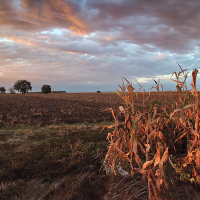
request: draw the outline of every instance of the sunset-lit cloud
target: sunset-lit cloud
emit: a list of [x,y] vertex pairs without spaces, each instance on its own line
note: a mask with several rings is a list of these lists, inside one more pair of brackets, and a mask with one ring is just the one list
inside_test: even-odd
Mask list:
[[29,41],[22,39],[9,38],[9,40],[15,42],[23,44],[31,45],[35,45]]
[[[159,79],[164,85],[166,90],[175,85],[170,79],[173,72],[179,70],[178,62],[185,69],[191,72],[193,68],[199,69],[200,57],[199,45],[200,43],[200,17],[199,13],[200,7],[200,2],[196,1],[185,1],[175,0],[171,1],[159,0],[113,0],[109,1],[105,0],[82,1],[76,0],[10,0],[8,1],[0,0],[0,82],[0,86],[10,87],[17,79],[26,79],[32,82],[33,91],[39,91],[43,84],[49,84],[53,87],[59,90],[66,90],[70,92],[83,91],[96,91],[98,88],[103,91],[115,91],[124,76],[136,87],[138,86],[136,80],[142,84],[147,90],[154,85],[154,81]],[[191,73],[189,73],[188,81],[191,81]],[[198,80],[196,85],[200,88]]]

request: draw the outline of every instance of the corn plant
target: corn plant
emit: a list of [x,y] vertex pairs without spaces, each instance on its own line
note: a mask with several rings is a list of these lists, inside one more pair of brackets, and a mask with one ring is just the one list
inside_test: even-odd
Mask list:
[[[188,73],[179,66],[181,71],[172,73],[177,77],[172,81],[176,81],[177,95],[176,101],[172,105],[167,107],[157,100],[152,101],[150,109],[146,110],[143,108],[143,112],[136,110],[134,100],[137,98],[138,94],[136,90],[128,80],[124,78],[122,86],[120,84],[121,92],[116,89],[116,93],[124,100],[124,106],[119,106],[119,113],[117,114],[111,109],[113,117],[115,121],[115,125],[107,128],[114,128],[114,130],[108,133],[107,139],[109,143],[108,151],[105,157],[104,164],[108,168],[115,174],[119,173],[119,166],[133,176],[134,174],[139,172],[148,182],[148,189],[149,199],[155,199],[159,198],[158,193],[164,189],[168,189],[166,175],[169,171],[167,166],[171,165],[182,180],[185,178],[196,184],[200,184],[200,148],[199,127],[198,94],[196,90],[196,79],[198,70],[194,69],[192,73],[192,89],[189,94],[187,91],[186,81]],[[183,140],[187,143],[184,156],[178,153],[180,148],[183,148]],[[124,122],[122,127],[118,119],[120,115],[124,115]],[[143,107],[145,102],[149,100],[150,93],[145,99],[143,90]],[[163,88],[162,83],[154,81],[156,84],[155,88],[159,91],[159,84]],[[195,96],[195,103],[191,103],[190,93]],[[180,79],[183,74],[183,80]]]

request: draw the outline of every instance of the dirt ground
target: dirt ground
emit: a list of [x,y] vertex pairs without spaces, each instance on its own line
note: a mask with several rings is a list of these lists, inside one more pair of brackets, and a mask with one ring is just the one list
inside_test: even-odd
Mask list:
[[[20,94],[0,94],[0,121],[9,126],[20,124],[33,125],[45,125],[65,123],[74,124],[72,123],[93,122],[97,122],[112,121],[113,119],[112,115],[110,111],[102,111],[109,108],[117,109],[120,106],[124,106],[122,99],[115,93],[66,93],[62,94],[56,93],[45,94],[39,93],[28,93],[24,95]],[[159,98],[163,104],[172,103],[175,97],[175,94],[165,94]],[[149,100],[144,103],[148,110],[150,106],[153,99],[158,97],[158,94],[152,94]],[[140,110],[143,106],[141,95],[135,102],[135,108]],[[145,99],[148,95],[147,93]]]
[[83,122],[90,122],[109,121],[113,120],[111,112],[102,112],[103,110],[111,107],[116,108],[122,104],[120,97],[116,94],[112,93],[107,94],[87,93],[75,93],[57,94],[53,93],[49,94],[33,93],[28,93],[24,95],[20,94],[0,94],[0,120],[7,125],[25,124],[28,125],[44,125],[64,123],[70,123],[68,124]]

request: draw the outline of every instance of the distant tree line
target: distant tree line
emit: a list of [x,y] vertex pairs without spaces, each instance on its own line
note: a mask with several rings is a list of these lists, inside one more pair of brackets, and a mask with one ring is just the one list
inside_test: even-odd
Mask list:
[[52,93],[66,93],[66,91],[52,91]]
[[[13,94],[15,93],[15,89],[16,90],[21,93],[24,94],[28,92],[28,91],[32,91],[32,89],[31,82],[30,82],[26,80],[18,80],[14,83],[13,87],[10,87],[9,90],[10,93]],[[51,86],[46,84],[47,85],[43,85],[41,88],[41,92],[45,94],[50,93],[51,93]],[[6,91],[5,87],[0,87],[0,93],[5,93]]]

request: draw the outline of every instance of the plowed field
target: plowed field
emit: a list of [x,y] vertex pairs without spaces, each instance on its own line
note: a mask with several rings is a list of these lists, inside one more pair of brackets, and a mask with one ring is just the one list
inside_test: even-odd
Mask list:
[[102,112],[102,110],[112,107],[112,108],[116,108],[121,105],[122,105],[122,101],[118,95],[113,93],[106,94],[102,93],[67,93],[63,94],[55,93],[48,94],[36,93],[28,93],[24,95],[20,94],[0,94],[0,120],[7,125],[25,124],[34,125],[38,124],[42,125],[64,123],[90,122],[107,121],[113,120],[111,112]]
[[[35,125],[44,125],[64,123],[70,123],[68,124],[83,122],[95,122],[112,121],[113,119],[112,115],[110,111],[101,112],[108,108],[112,108],[116,109],[120,106],[124,104],[120,97],[115,93],[52,93],[48,94],[36,93],[28,93],[24,95],[20,94],[0,94],[0,120],[4,123],[9,126],[18,124]],[[158,99],[164,104],[170,104],[175,101],[176,93],[164,93],[160,98],[158,93],[154,93],[145,103],[145,107],[149,108],[153,99]],[[142,97],[140,96],[135,102],[135,109],[138,110],[143,111],[143,104]],[[145,98],[149,95],[147,93]]]

